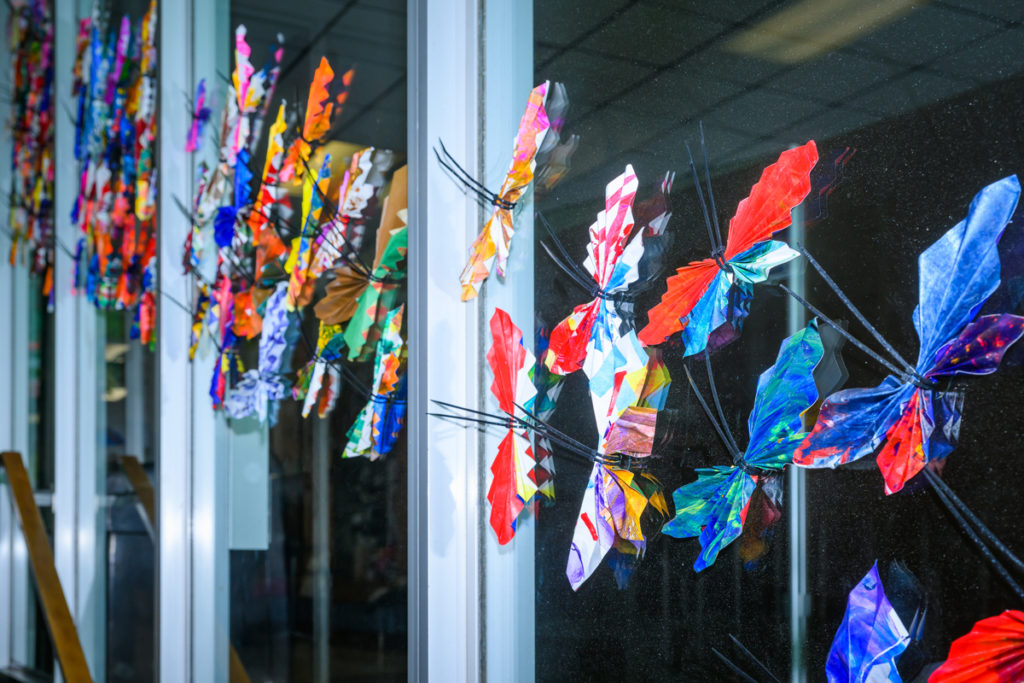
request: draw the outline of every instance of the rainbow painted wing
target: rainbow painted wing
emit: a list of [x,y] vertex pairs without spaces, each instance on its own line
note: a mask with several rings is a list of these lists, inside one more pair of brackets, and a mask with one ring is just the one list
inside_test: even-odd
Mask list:
[[466,301],[476,297],[482,284],[488,277],[496,260],[498,274],[503,277],[514,230],[513,210],[507,207],[515,204],[533,180],[536,154],[550,126],[544,106],[550,85],[547,81],[532,90],[514,142],[513,158],[498,195],[503,205],[496,204],[489,219],[471,247],[470,257],[460,276],[462,287],[462,300]]
[[971,632],[959,638],[952,643],[946,662],[930,676],[929,683],[1013,683],[1024,680],[1024,611],[1008,610],[1001,614],[978,621]]
[[[538,492],[533,473],[535,462],[528,435],[510,427],[499,446],[498,452],[491,466],[492,480],[487,496],[491,508],[490,523],[501,545],[507,544],[514,536],[519,515]],[[517,404],[529,408],[537,393],[530,376],[536,359],[524,345],[522,331],[513,323],[507,312],[496,308],[490,322],[492,345],[486,357],[493,373],[491,388],[502,412],[514,414]]]
[[[974,197],[965,220],[953,227],[919,256],[919,304],[914,313],[914,322],[921,344],[915,370],[928,380],[963,374],[980,375],[994,373],[1008,347],[1024,334],[1024,318],[1007,314],[974,317],[998,286],[1000,266],[997,244],[1017,204],[1021,186],[1014,175],[987,186]],[[795,454],[793,463],[806,467],[834,467],[868,456],[881,446],[877,461],[885,479],[886,493],[896,493],[929,462],[945,458],[953,449],[959,435],[962,394],[919,388],[905,378],[887,376],[878,387],[850,389],[836,393],[824,402],[815,426]]]
[[288,395],[288,384],[281,372],[281,365],[287,345],[286,335],[290,322],[286,305],[286,285],[280,282],[275,291],[267,298],[259,344],[258,369],[251,369],[245,372],[240,380],[231,390],[225,402],[225,410],[231,418],[239,419],[255,414],[260,422],[276,423],[277,403]]
[[[607,295],[625,292],[639,277],[638,265],[643,253],[643,239],[640,233],[626,245],[634,226],[632,207],[639,183],[632,167],[628,164],[624,172],[606,186],[605,206],[589,229],[590,238],[584,267],[592,276],[599,289]],[[553,329],[545,363],[553,373],[563,375],[582,369],[591,352],[605,348],[614,341],[622,322],[613,301],[601,296],[574,308],[573,312]]]
[[597,463],[594,467],[584,496],[570,549],[566,573],[574,592],[587,580],[612,548],[633,555],[641,556],[647,546],[641,523],[641,517],[650,506],[664,517],[668,516],[667,504],[656,479],[645,473],[636,474],[626,469],[612,467]]
[[373,270],[371,281],[358,297],[355,310],[345,330],[344,335],[349,348],[349,360],[354,360],[362,354],[369,338],[371,329],[381,321],[390,309],[397,294],[397,280],[405,276],[404,270],[400,267],[406,256],[408,245],[408,227],[402,227],[392,231],[378,261]]
[[901,683],[901,678],[896,668],[896,661],[910,643],[910,634],[885,594],[878,572],[876,562],[864,578],[851,590],[842,623],[836,633],[826,664],[826,675],[829,683],[848,683],[866,681],[874,683]]
[[673,492],[676,514],[662,529],[663,533],[679,538],[698,537],[702,548],[694,566],[698,572],[713,564],[719,552],[741,534],[752,495],[759,478],[781,470],[791,459],[793,451],[802,440],[802,414],[817,401],[818,393],[813,374],[814,369],[823,357],[824,349],[816,326],[812,323],[796,334],[783,341],[775,364],[759,377],[754,407],[748,420],[749,440],[743,459],[752,470],[748,471],[738,466],[719,466],[696,470],[699,479]]
[[404,304],[389,313],[385,320],[381,337],[378,342],[374,366],[374,377],[371,397],[355,423],[348,433],[349,440],[342,457],[365,456],[374,461],[387,454],[393,446],[405,415],[404,378],[400,373],[404,344],[401,334]]
[[[668,288],[660,303],[649,311],[649,323],[638,335],[645,345],[657,345],[693,323],[700,327],[700,334],[693,333],[687,346],[688,355],[702,351],[708,335],[716,329],[712,324],[728,318],[728,289],[733,280],[751,285],[764,281],[770,268],[797,256],[780,242],[769,242],[771,249],[757,248],[773,234],[791,224],[791,210],[801,203],[810,190],[810,171],[818,159],[815,141],[809,141],[806,145],[783,152],[776,163],[765,168],[758,182],[752,187],[750,195],[739,203],[735,216],[730,222],[724,258],[733,269],[733,278],[721,271],[713,259],[705,259],[681,268],[667,280]],[[713,299],[698,310],[694,310],[710,292]]]
[[294,238],[286,268],[290,275],[287,302],[289,310],[294,310],[308,302],[307,291],[312,283],[308,280],[308,275],[314,240],[318,230],[323,204],[323,198],[326,194],[331,178],[330,155],[325,155],[323,164],[314,181],[312,174],[304,173],[303,196],[302,234]]

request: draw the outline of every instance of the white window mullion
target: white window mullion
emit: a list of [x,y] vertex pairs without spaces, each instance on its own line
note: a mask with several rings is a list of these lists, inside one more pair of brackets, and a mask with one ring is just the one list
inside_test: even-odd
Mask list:
[[478,123],[477,83],[479,58],[478,8],[476,0],[412,1],[408,4],[409,144],[410,173],[409,222],[409,422],[408,426],[409,554],[409,680],[474,681],[481,678],[478,640],[481,605],[480,532],[479,442],[475,431],[428,417],[431,397],[467,406],[477,406],[480,381],[479,334],[480,302],[461,303],[458,276],[479,226],[476,206],[435,162],[431,148],[440,137],[454,156],[471,169],[477,167]]
[[[193,681],[227,681],[229,673],[230,574],[229,555],[229,477],[231,438],[223,415],[212,410],[208,388],[218,353],[208,337],[204,337],[191,366],[191,502],[192,518],[191,673]],[[194,4],[189,34],[180,37],[189,47],[192,56],[191,81],[185,90],[192,96],[199,79],[206,78],[207,93],[213,93],[215,109],[224,102],[226,88],[217,75],[231,72],[232,31],[229,0],[213,0]],[[186,158],[191,171],[202,157],[211,167],[217,162],[218,152],[208,133],[198,153]],[[175,232],[176,247],[180,253],[184,237]],[[182,110],[180,102],[170,101],[168,106]],[[179,215],[175,220],[185,229],[189,228]],[[192,192],[189,188],[181,197],[190,197]],[[192,304],[192,297],[183,300]]]
[[180,272],[182,245],[191,226],[178,210],[173,198],[190,198],[192,191],[191,159],[183,147],[191,121],[190,113],[183,104],[182,93],[192,93],[192,2],[166,0],[159,3],[158,32],[158,95],[157,176],[158,187],[157,224],[158,228],[157,365],[158,388],[157,505],[158,678],[164,683],[190,680],[191,663],[190,638],[192,519],[192,402],[191,369],[188,356],[191,314],[181,307],[190,300],[189,281]]

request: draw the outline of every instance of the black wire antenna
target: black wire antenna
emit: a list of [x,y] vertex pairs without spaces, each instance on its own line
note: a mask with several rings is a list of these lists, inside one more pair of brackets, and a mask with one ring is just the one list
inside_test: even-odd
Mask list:
[[450,412],[427,412],[430,416],[464,423],[532,431],[535,435],[546,438],[561,448],[563,454],[571,456],[576,462],[597,463],[612,466],[621,464],[621,457],[617,454],[603,454],[556,429],[529,410],[518,404],[514,404],[522,416],[517,415],[513,412],[491,413],[461,406],[432,398],[433,403]]
[[955,493],[943,479],[930,468],[926,466],[923,472],[939,500],[954,519],[961,529],[976,546],[982,555],[996,573],[1016,595],[1024,603],[1024,590],[1014,578],[1008,568],[996,555],[997,552],[1020,576],[1024,576],[1024,564],[977,516]]

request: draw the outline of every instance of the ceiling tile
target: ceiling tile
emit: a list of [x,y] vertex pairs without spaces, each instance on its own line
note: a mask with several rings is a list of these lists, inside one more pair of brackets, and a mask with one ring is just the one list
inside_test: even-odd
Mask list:
[[596,103],[601,102],[630,84],[651,73],[650,69],[637,66],[625,61],[588,54],[570,52],[557,58],[548,66],[538,70],[537,78],[562,81],[565,85],[576,116],[587,111]]
[[841,108],[824,108],[801,121],[778,131],[773,134],[773,138],[777,139],[785,146],[792,144],[802,144],[812,139],[820,143],[840,136],[844,133],[870,125],[881,118],[878,114],[855,110],[848,107]]
[[1024,70],[1024,29],[1019,28],[1002,31],[994,36],[941,59],[934,64],[934,68],[953,76],[969,79],[977,83],[984,83],[1006,79]]
[[739,55],[716,48],[710,48],[686,59],[681,67],[693,70],[708,79],[722,79],[744,84],[758,83],[784,70],[784,65],[743,55]]
[[848,53],[839,53],[833,52],[807,63],[801,65],[770,80],[769,85],[780,90],[832,102],[846,101],[851,95],[891,77],[897,72],[897,68],[877,60]]
[[975,0],[943,0],[935,3],[941,6],[955,8],[961,8],[972,14],[979,15],[1000,21],[1024,21],[1024,4],[1018,0],[986,0],[982,4]]
[[[694,12],[730,23],[743,22],[754,16],[761,19],[761,13],[772,5],[777,4],[777,0],[716,0],[712,2],[703,2],[691,3]],[[677,0],[645,0],[649,4],[657,6],[678,8],[680,4]]]
[[990,21],[972,17],[953,11],[927,5],[922,5],[889,24],[866,35],[852,44],[853,48],[909,65],[924,64],[956,50],[991,33],[995,27]]
[[790,121],[803,119],[819,106],[800,97],[773,92],[761,88],[728,102],[709,114],[706,119],[739,132],[757,137],[782,128]]
[[687,52],[695,49],[724,31],[725,27],[722,23],[697,17],[674,10],[648,4],[638,4],[622,12],[581,43],[581,47],[616,57],[634,60],[642,63],[669,64]]
[[874,90],[850,101],[850,106],[863,110],[876,112],[887,117],[897,115],[952,97],[973,87],[971,83],[963,80],[938,76],[928,72],[916,71],[887,82]]
[[665,118],[670,117],[678,121],[686,121],[706,110],[724,99],[735,95],[742,89],[740,85],[720,79],[707,78],[701,73],[685,68],[677,68],[661,74],[647,82],[631,90],[629,94],[616,104],[622,106],[634,106],[643,116]]
[[565,46],[573,44],[582,36],[607,20],[609,16],[632,3],[627,0],[592,0],[584,4],[566,7],[570,3],[548,2],[534,2],[534,31],[535,41],[553,45]]

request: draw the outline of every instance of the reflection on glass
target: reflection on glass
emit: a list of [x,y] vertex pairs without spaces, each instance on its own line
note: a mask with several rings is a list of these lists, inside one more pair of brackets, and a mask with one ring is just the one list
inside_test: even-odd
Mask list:
[[156,425],[154,355],[129,336],[133,313],[124,311],[100,312],[105,341],[103,348],[103,383],[98,387],[102,399],[108,504],[106,513],[107,609],[107,678],[111,681],[155,681],[156,652],[154,636],[155,616],[155,541],[152,521],[144,503],[147,499],[152,505],[155,468],[153,430]]
[[[26,467],[35,491],[52,492],[54,455],[53,440],[54,410],[54,351],[53,314],[47,311],[47,303],[42,291],[42,278],[34,276],[29,279],[30,293],[28,355],[29,389],[28,405],[29,437]],[[30,586],[28,608],[25,624],[25,634],[29,657],[27,661],[37,671],[51,674],[53,670],[53,648],[31,570],[26,566],[27,579]],[[48,533],[52,539],[53,515],[50,504],[41,504],[40,508]]]
[[[841,180],[832,192],[804,203],[805,244],[863,312],[906,357],[918,348],[911,317],[917,298],[917,255],[965,214],[967,205],[981,187],[1022,169],[1023,132],[1013,121],[1014,104],[1024,93],[1022,9],[972,3],[844,3],[841,15],[832,3],[792,2],[706,3],[659,2],[535,2],[535,78],[564,81],[572,104],[564,131],[581,136],[570,172],[557,187],[537,194],[537,204],[571,254],[582,262],[589,226],[602,206],[605,185],[631,163],[639,179],[638,203],[653,195],[666,171],[675,171],[667,266],[673,269],[708,255],[704,219],[689,172],[686,141],[698,152],[703,122],[718,213],[724,231],[740,199],[782,151],[815,139],[825,171]],[[805,497],[782,497],[782,519],[765,537],[764,553],[752,563],[736,543],[700,574],[692,570],[700,545],[655,534],[631,582],[620,590],[611,567],[602,567],[574,593],[565,576],[566,557],[589,469],[563,457],[556,476],[557,504],[539,514],[537,540],[536,676],[538,680],[727,680],[730,673],[711,648],[742,660],[729,636],[734,635],[781,680],[791,671],[819,681],[850,590],[878,560],[883,577],[901,560],[930,596],[920,658],[899,662],[907,681],[945,658],[951,640],[1013,603],[1012,594],[982,560],[922,483],[885,497],[876,467],[807,472]],[[1012,471],[1004,446],[1018,437],[1022,349],[1013,347],[998,374],[967,385],[968,398],[959,445],[942,476],[1003,539],[1021,531],[1011,489],[997,482]],[[771,364],[790,323],[785,295],[771,284],[759,286],[740,339],[712,355],[721,402],[733,434],[743,434],[758,374]],[[694,469],[729,462],[685,381],[680,348],[669,343],[663,356],[675,381],[659,425],[652,471],[670,492],[696,479]],[[539,324],[550,328],[588,297],[540,253],[535,282]],[[568,377],[551,423],[588,445],[596,442],[585,377]],[[1015,250],[1021,236],[1011,227],[1001,243],[1004,260],[998,310],[1021,311]],[[874,386],[883,378],[870,358],[847,348],[848,386]],[[834,318],[850,317],[819,277],[806,273],[806,297]],[[664,290],[664,275],[634,302],[638,329]],[[789,519],[805,509],[806,538],[791,549]],[[792,591],[804,567],[807,594]]]
[[[404,261],[404,233],[394,238],[401,223],[381,227],[385,201],[404,203],[404,171],[406,139],[405,3],[395,0],[338,4],[318,16],[281,16],[280,9],[255,0],[237,0],[231,6],[231,27],[243,25],[253,55],[265,55],[279,32],[285,37],[280,77],[269,112],[276,112],[281,101],[305,106],[312,76],[323,55],[339,79],[353,65],[356,69],[342,110],[309,165],[318,169],[325,153],[330,154],[333,182],[326,194],[332,203],[345,178],[362,177],[361,162],[373,161],[375,193],[358,222],[365,231],[351,270],[344,274],[336,258],[311,293],[311,301],[293,327],[281,370],[298,392],[302,383],[295,373],[313,369],[315,358],[324,358],[344,338],[337,360],[327,363],[320,388],[280,402],[268,439],[269,535],[264,548],[231,549],[230,639],[233,652],[251,680],[404,680],[406,676],[406,450],[404,433],[384,458],[342,457],[351,436],[359,442],[356,426],[372,391],[378,394],[375,357],[382,326],[371,311],[343,310],[355,300],[350,289],[358,285],[381,292],[381,308],[396,309],[404,302],[404,282],[386,280],[388,271]],[[321,318],[339,316],[336,341],[317,349]],[[263,169],[268,121],[253,147],[254,169]],[[255,347],[242,353],[246,368],[258,367]],[[290,194],[297,222],[301,197],[297,186]],[[374,273],[376,279],[352,275],[359,269]],[[373,429],[372,419],[363,423],[368,438]],[[238,420],[235,434],[247,423]]]

